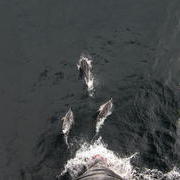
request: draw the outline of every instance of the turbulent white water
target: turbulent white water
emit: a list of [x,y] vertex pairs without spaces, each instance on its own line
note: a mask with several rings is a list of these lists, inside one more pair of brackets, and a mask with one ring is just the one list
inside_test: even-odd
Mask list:
[[98,134],[100,130],[103,125],[106,118],[104,118],[106,117],[102,118],[97,122],[96,127],[96,134]]
[[96,134],[98,134],[100,129],[104,123],[104,122],[108,116],[110,116],[112,113],[113,104],[112,101],[112,97],[111,99],[102,105],[100,107],[98,111],[99,111],[99,113],[97,117],[96,130]]
[[62,128],[62,132],[63,132],[66,145],[69,147],[68,138],[69,133],[72,126],[74,122],[74,116],[72,111],[71,108],[70,108],[63,118],[61,120],[63,121]]
[[164,178],[167,180],[179,180],[180,178],[180,171],[176,168],[169,172],[164,174],[162,172],[155,169],[153,170],[147,169],[141,170],[137,170],[131,163],[131,159],[135,158],[138,154],[136,153],[129,157],[125,157],[123,158],[119,156],[119,155],[108,149],[107,150],[107,145],[102,142],[102,138],[97,139],[93,144],[86,143],[82,144],[81,148],[77,151],[73,159],[68,160],[61,174],[62,175],[63,175],[68,172],[72,178],[73,179],[77,177],[82,171],[84,168],[89,168],[93,163],[93,161],[95,161],[92,157],[98,154],[100,154],[106,161],[105,166],[113,171],[120,176],[126,180],[140,180],[138,179],[147,180],[161,180]]
[[130,162],[131,158],[132,158],[136,155],[132,155],[131,157],[125,158],[121,158],[112,151],[108,150],[106,145],[102,142],[101,138],[100,138],[93,144],[84,143],[81,148],[77,151],[74,158],[69,160],[65,166],[64,171],[63,170],[62,174],[67,173],[68,171],[72,178],[73,178],[77,177],[84,167],[88,168],[92,164],[94,160],[92,157],[98,154],[99,154],[104,158],[107,160],[106,164],[108,168],[119,174],[123,177],[125,177],[132,178],[132,174],[133,170],[131,165]]
[[148,180],[180,180],[180,170],[178,168],[174,167],[172,170],[166,173],[164,173],[156,169],[149,169],[145,168],[142,172],[136,173],[138,172],[134,173],[133,178],[133,180],[139,180],[137,179]]
[[92,71],[92,59],[91,61],[90,56],[87,56],[83,54],[80,57],[79,64],[77,64],[78,70],[82,69],[81,70],[83,74],[83,77],[86,84],[89,96],[92,96],[90,97],[94,96],[94,90],[95,92],[94,85],[94,77]]

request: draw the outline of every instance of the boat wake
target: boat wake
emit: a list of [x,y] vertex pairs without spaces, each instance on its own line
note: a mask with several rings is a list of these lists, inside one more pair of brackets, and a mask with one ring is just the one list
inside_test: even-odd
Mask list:
[[77,177],[78,175],[82,173],[83,169],[87,169],[91,166],[92,166],[95,161],[94,157],[99,154],[104,158],[106,162],[105,165],[110,169],[116,173],[121,175],[121,177],[127,178],[131,179],[133,174],[132,175],[133,170],[131,164],[130,165],[130,160],[136,156],[136,153],[133,155],[127,158],[121,158],[116,154],[112,151],[107,149],[107,145],[103,143],[101,136],[100,138],[93,143],[94,144],[84,143],[78,151],[77,149],[77,151],[74,158],[73,158],[68,161],[67,162],[63,171],[61,174],[61,176],[68,172],[72,178],[72,179]]
[[125,180],[156,180],[179,180],[180,178],[180,170],[176,168],[172,169],[170,172],[164,173],[158,170],[154,169],[146,169],[148,168],[143,169],[143,170],[133,166],[131,163],[131,160],[136,158],[138,156],[138,152],[128,157],[121,157],[116,153],[108,149],[108,146],[103,142],[101,137],[92,144],[86,142],[82,145],[80,149],[76,151],[74,158],[68,160],[64,167],[64,169],[60,175],[57,177],[61,177],[68,173],[72,179],[76,178],[80,175],[86,170],[92,166],[95,162],[96,157],[99,155],[103,158],[104,162],[104,166],[108,168],[117,174]]

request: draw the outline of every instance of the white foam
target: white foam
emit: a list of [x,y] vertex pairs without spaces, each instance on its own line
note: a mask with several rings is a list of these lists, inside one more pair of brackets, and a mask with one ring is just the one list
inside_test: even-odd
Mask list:
[[120,176],[125,180],[140,180],[138,179],[145,180],[161,180],[164,178],[167,180],[179,180],[180,178],[180,173],[179,169],[175,168],[169,172],[168,173],[164,173],[156,169],[152,169],[142,168],[144,170],[136,170],[139,168],[133,167],[133,166],[130,161],[133,158],[139,153],[136,153],[129,157],[121,157],[116,153],[115,153],[107,148],[107,145],[103,143],[101,136],[98,140],[96,140],[93,144],[87,143],[82,144],[81,148],[80,149],[76,151],[74,158],[68,160],[64,167],[64,169],[60,175],[64,175],[67,171],[69,173],[72,178],[73,179],[77,177],[81,173],[85,166],[85,168],[87,168],[91,166],[95,160],[92,157],[98,154],[99,155],[105,159],[106,159],[105,166],[113,171]]
[[94,79],[92,74],[91,76],[93,77],[91,78],[86,82],[88,89],[89,96],[92,96],[90,97],[94,96]]
[[100,130],[103,125],[106,118],[103,118],[99,119],[99,120],[96,124],[96,133],[98,134]]
[[97,141],[93,144],[84,143],[80,149],[76,152],[75,157],[71,159],[67,162],[63,171],[61,174],[62,175],[68,171],[72,178],[73,178],[77,177],[80,172],[82,171],[83,167],[84,167],[88,168],[92,163],[93,160],[92,157],[98,154],[99,154],[104,158],[107,160],[106,165],[109,169],[113,170],[114,172],[118,174],[122,177],[127,179],[131,179],[133,176],[133,169],[131,163],[130,165],[130,161],[135,155],[135,154],[127,158],[122,158],[120,157],[112,151],[107,149],[107,145],[105,145],[102,141],[100,137]]
[[143,180],[163,180],[161,179],[170,180],[180,180],[180,172],[175,166],[172,170],[166,173],[163,173],[163,172],[156,169],[150,169],[146,168],[141,172],[137,173],[137,172],[135,173],[133,179],[141,178]]
[[176,167],[174,167],[171,171],[165,174],[165,177],[169,178],[170,180],[175,179],[176,180],[180,180],[180,169],[179,169]]

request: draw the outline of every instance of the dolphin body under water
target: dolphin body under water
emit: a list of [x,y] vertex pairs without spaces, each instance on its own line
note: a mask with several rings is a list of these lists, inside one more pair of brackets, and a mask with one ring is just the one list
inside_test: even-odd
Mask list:
[[63,118],[61,120],[63,121],[62,128],[62,132],[63,132],[66,144],[69,146],[68,141],[68,136],[71,128],[74,122],[74,116],[72,111],[71,108],[70,108]]
[[92,96],[93,94],[94,84],[94,80],[92,72],[92,60],[89,60],[91,59],[86,56],[82,55],[81,56],[79,61],[79,65],[78,63],[77,65],[79,72],[80,78],[84,79],[85,82],[88,89],[89,95]]
[[100,107],[98,111],[99,111],[99,114],[97,116],[96,132],[97,134],[99,131],[99,130],[103,124],[106,118],[110,115],[111,115],[113,107],[113,102],[112,97],[111,99],[102,105]]

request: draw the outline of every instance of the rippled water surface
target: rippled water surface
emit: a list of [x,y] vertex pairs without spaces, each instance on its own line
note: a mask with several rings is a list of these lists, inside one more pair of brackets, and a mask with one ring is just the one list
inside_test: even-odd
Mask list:
[[[54,180],[63,170],[67,161],[74,158],[77,151],[83,154],[93,145],[92,139],[96,132],[96,118],[98,107],[112,97],[114,106],[113,113],[105,121],[99,133],[103,140],[106,150],[101,143],[99,147],[103,152],[114,153],[123,159],[137,153],[130,163],[130,170],[136,168],[137,178],[148,178],[148,173],[153,174],[151,178],[166,176],[166,178],[173,179],[172,174],[179,173],[180,161],[180,111],[179,107],[180,93],[180,4],[179,0],[170,1],[166,0],[125,0],[111,1],[93,0],[89,1],[79,0],[68,1],[60,0],[42,1],[38,0],[24,1],[17,0],[11,1],[1,0],[0,5],[0,17],[1,21],[0,30],[0,108],[1,119],[0,130],[0,180]],[[77,66],[80,56],[83,52],[88,52],[92,58],[95,92],[93,97],[89,97],[83,81],[79,79]],[[67,149],[61,129],[62,124],[58,120],[72,107],[75,121],[68,138],[71,148]],[[89,147],[82,148],[82,143],[87,143]]]

